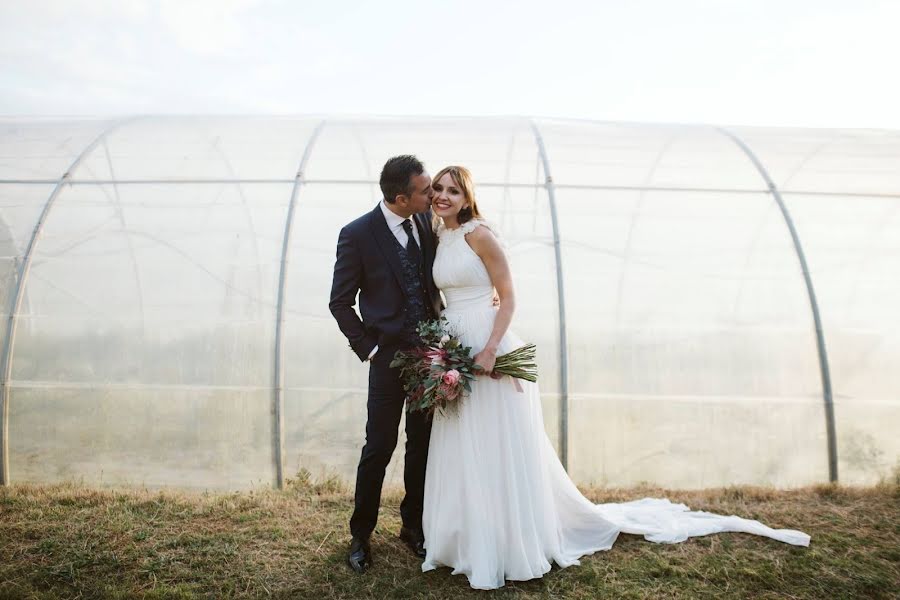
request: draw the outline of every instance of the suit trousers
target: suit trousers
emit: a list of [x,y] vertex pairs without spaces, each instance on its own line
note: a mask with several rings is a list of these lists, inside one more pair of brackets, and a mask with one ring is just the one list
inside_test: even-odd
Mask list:
[[[351,535],[358,538],[368,538],[376,526],[386,468],[397,444],[400,420],[405,408],[405,394],[400,377],[400,369],[388,367],[398,347],[385,347],[379,349],[370,364],[367,409],[366,441],[362,450],[357,472],[355,492],[355,507],[350,522]],[[417,411],[406,415],[406,439],[404,473],[405,495],[399,507],[404,527],[422,529],[422,519],[425,473],[432,420],[430,415]]]

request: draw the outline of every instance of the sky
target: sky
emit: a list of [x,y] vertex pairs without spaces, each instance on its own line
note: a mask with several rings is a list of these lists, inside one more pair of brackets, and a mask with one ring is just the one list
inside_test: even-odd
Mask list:
[[643,122],[900,129],[900,34],[900,0],[631,0],[457,1],[353,0],[0,0],[0,115],[101,116],[148,114],[509,115]]

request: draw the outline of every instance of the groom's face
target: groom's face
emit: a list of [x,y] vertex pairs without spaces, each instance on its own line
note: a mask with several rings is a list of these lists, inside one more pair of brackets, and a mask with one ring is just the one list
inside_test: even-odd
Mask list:
[[431,207],[431,200],[434,194],[431,183],[431,178],[426,171],[421,174],[412,176],[410,184],[413,191],[406,197],[401,196],[397,197],[405,201],[405,208],[412,214],[425,212]]

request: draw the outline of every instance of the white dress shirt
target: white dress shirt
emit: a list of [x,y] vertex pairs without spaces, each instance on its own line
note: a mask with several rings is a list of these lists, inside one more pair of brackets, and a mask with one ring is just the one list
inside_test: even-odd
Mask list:
[[[408,236],[403,226],[404,218],[390,210],[387,206],[384,200],[381,200],[380,206],[388,226],[391,232],[399,242],[403,248],[406,248],[408,241]],[[418,229],[414,220],[410,217],[413,235],[416,242],[421,250],[421,244]],[[378,349],[377,343],[368,356],[369,361],[377,353]]]
[[[408,237],[404,229],[402,224],[405,219],[391,211],[382,199],[380,206],[388,226],[395,237],[400,243],[403,248],[406,248]],[[417,227],[415,221],[410,217],[414,239],[415,239],[421,251],[421,244]]]

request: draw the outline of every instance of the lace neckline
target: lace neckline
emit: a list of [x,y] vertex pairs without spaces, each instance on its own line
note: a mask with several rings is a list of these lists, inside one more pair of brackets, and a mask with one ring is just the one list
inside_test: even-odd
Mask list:
[[447,228],[442,221],[438,224],[437,231],[438,238],[447,239],[463,236],[473,231],[479,225],[483,225],[488,226],[484,220],[475,218],[470,220],[456,228],[452,229]]

